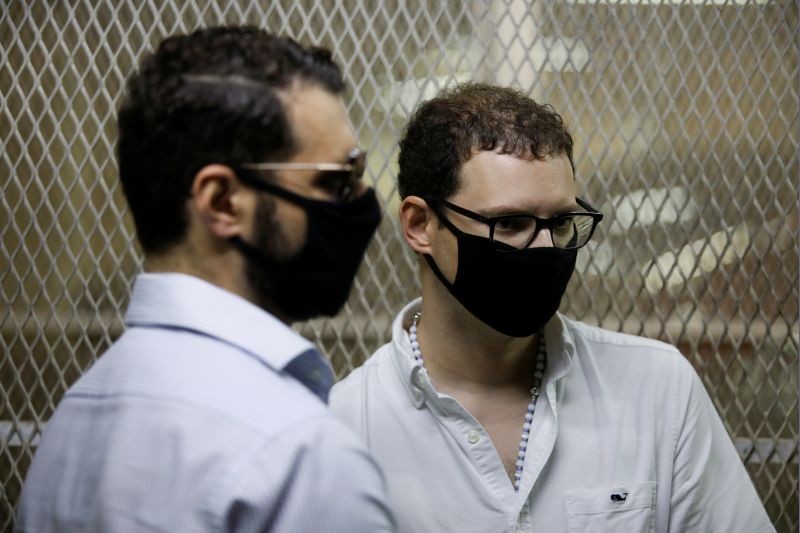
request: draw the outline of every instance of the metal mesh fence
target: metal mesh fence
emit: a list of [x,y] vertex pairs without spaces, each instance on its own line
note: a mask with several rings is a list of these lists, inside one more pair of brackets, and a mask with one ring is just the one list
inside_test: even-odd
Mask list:
[[389,338],[389,322],[401,305],[418,294],[416,260],[401,241],[395,210],[399,201],[395,186],[397,140],[413,105],[457,81],[475,79],[519,87],[561,112],[576,138],[576,175],[584,194],[607,215],[593,244],[583,253],[561,311],[584,321],[677,344],[701,374],[779,531],[798,530],[798,197],[798,4],[792,1],[752,0],[501,0],[441,2],[437,0],[125,1],[104,0],[59,2],[10,0],[0,5],[0,237],[0,335],[0,528],[10,529],[22,482],[41,430],[65,390],[119,334],[128,292],[141,260],[117,179],[114,156],[115,112],[127,76],[143,53],[168,34],[207,25],[250,23],[331,48],[349,80],[348,106],[362,144],[370,153],[368,173],[388,213],[368,254],[345,312],[335,319],[308,322],[297,327],[330,354],[341,377]]

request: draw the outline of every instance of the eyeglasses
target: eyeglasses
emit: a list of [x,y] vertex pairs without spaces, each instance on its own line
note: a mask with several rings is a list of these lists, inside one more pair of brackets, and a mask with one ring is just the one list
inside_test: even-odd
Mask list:
[[486,217],[444,200],[424,199],[430,205],[437,216],[452,230],[453,224],[443,216],[438,207],[442,206],[468,218],[482,223],[488,226],[483,233],[478,235],[489,239],[495,248],[501,251],[525,249],[531,244],[542,229],[549,229],[552,237],[553,244],[556,248],[569,249],[577,249],[586,245],[592,237],[597,225],[603,218],[602,213],[581,198],[576,197],[577,204],[587,211],[563,213],[548,219],[539,218],[533,215],[505,215],[493,217]]
[[355,148],[348,153],[347,163],[330,163],[326,162],[314,163],[294,162],[272,163],[243,163],[235,170],[236,174],[251,185],[291,200],[303,197],[292,192],[270,181],[264,181],[262,172],[276,170],[318,170],[322,176],[317,184],[330,191],[336,202],[341,203],[348,202],[352,200],[365,170],[366,151]]

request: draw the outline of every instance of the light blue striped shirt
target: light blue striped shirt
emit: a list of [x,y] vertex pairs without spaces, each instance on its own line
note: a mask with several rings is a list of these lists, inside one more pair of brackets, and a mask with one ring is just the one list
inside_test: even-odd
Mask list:
[[32,532],[223,531],[322,532],[375,532],[392,530],[392,518],[386,504],[384,482],[378,468],[353,433],[331,415],[324,402],[285,370],[295,357],[312,349],[313,345],[272,316],[235,295],[199,279],[181,274],[143,274],[137,278],[126,317],[127,331],[66,394],[46,428],[25,482],[15,529]]

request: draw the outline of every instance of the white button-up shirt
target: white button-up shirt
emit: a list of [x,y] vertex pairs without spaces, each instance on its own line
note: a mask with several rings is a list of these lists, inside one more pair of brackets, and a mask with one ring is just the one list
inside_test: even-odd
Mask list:
[[47,426],[25,482],[15,529],[39,533],[164,531],[173,532],[233,531],[242,532],[371,532],[392,529],[381,473],[356,436],[332,415],[324,403],[306,387],[283,370],[298,356],[314,346],[266,312],[233,294],[193,277],[177,274],[143,274],[137,279],[126,318],[127,330],[82,378],[69,389]]
[[520,490],[516,493],[490,438],[475,418],[451,397],[436,392],[425,371],[413,358],[407,329],[420,300],[407,306],[393,324],[393,339],[332,390],[332,409],[362,436],[386,475],[390,500],[401,532],[429,533],[574,532],[774,532],[732,442],[693,368],[672,345],[592,327],[556,315],[544,328],[548,359],[543,394],[539,396],[525,457]]

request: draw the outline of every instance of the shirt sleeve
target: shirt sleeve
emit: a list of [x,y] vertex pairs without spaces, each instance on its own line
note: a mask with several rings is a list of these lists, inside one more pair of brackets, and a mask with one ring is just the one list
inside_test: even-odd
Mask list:
[[342,425],[334,430],[316,434],[317,440],[299,445],[292,439],[283,439],[257,451],[241,463],[231,477],[227,489],[223,491],[224,507],[220,517],[221,530],[233,533],[269,532],[274,533],[314,533],[323,531],[333,533],[374,533],[395,531],[394,519],[387,505],[384,480],[375,462],[367,452]]
[[683,399],[679,408],[684,417],[678,419],[673,474],[669,532],[696,532],[719,531],[749,533],[771,532],[775,531],[733,444],[705,388],[691,365],[684,360],[681,374],[679,398]]

